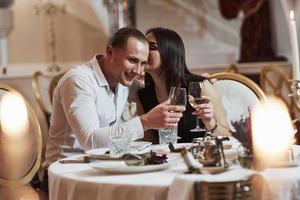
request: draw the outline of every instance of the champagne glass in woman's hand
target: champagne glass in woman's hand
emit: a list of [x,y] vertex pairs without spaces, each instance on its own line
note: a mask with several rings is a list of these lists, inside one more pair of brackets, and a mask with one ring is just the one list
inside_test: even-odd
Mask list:
[[[203,87],[203,83],[201,82],[190,82],[189,86],[188,97],[189,102],[192,107],[196,110],[197,110],[199,105],[205,103],[207,103],[208,99],[202,97],[201,92]],[[196,126],[195,128],[190,130],[191,132],[195,132],[206,131],[206,129],[200,128],[199,124],[199,120],[196,116]]]

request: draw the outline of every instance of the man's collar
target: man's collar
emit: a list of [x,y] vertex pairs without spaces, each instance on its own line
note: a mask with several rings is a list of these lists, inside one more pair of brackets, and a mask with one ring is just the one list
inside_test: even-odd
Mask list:
[[97,57],[98,59],[102,57],[104,55],[95,55],[89,62],[94,72],[95,71],[97,76],[97,80],[100,87],[103,86],[107,86],[109,89],[109,85],[105,76],[104,75],[102,70],[98,62]]
[[[100,60],[103,55],[100,55],[98,54],[94,56],[89,62],[90,65],[93,70],[94,71],[96,72],[97,80],[99,87],[101,87],[105,86],[107,89],[108,92],[110,89],[110,87],[107,81],[106,77],[105,77],[100,65],[99,64],[98,60]],[[113,93],[118,93],[118,91],[121,87],[122,89],[122,84],[118,83],[115,88],[115,92]]]

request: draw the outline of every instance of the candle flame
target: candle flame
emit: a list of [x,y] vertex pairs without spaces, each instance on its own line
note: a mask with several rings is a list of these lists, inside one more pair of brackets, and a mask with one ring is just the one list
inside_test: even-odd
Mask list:
[[19,136],[26,133],[29,127],[28,119],[28,115],[26,105],[24,99],[20,95],[12,93],[8,93],[3,95],[1,100],[0,107],[0,124],[2,133],[7,135],[10,136]]
[[276,165],[277,162],[288,161],[288,150],[292,144],[294,139],[294,133],[290,116],[287,108],[285,104],[279,98],[271,97],[268,102],[263,103],[256,106],[251,117],[252,122],[253,146],[255,155],[266,165]]
[[294,20],[294,11],[292,9],[290,12],[290,20]]

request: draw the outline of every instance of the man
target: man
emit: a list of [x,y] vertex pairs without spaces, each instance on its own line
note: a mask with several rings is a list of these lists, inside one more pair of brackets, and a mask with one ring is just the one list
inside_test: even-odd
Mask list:
[[[63,147],[88,149],[106,147],[108,146],[108,135],[113,126],[121,126],[119,120],[127,100],[129,88],[135,79],[143,70],[144,65],[148,62],[149,46],[146,38],[141,32],[133,28],[124,28],[119,30],[114,34],[106,48],[106,55],[97,55],[91,60],[84,64],[70,70],[61,78],[54,92],[53,101],[53,108],[46,151],[46,159],[44,166],[46,167],[56,160],[63,157],[62,153]],[[162,103],[145,114],[125,122],[127,127],[130,132],[132,140],[143,138],[144,132],[149,129],[153,129],[171,127],[175,127],[180,119],[185,108],[178,106],[167,105],[167,103]],[[113,129],[118,130],[118,128]]]

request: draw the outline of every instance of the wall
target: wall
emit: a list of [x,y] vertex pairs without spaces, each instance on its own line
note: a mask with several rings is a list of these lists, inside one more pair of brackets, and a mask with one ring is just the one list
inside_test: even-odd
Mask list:
[[[48,20],[45,13],[41,11],[37,16],[35,12],[34,6],[41,6],[42,0],[16,0],[12,8],[14,15],[14,20],[13,29],[7,38],[8,50],[8,58],[7,75],[0,74],[0,79],[1,83],[5,83],[14,87],[22,93],[29,101],[33,106],[38,115],[43,132],[46,133],[48,128],[44,117],[41,111],[37,105],[32,86],[32,81],[31,77],[35,71],[42,71],[50,76],[54,74],[48,72],[47,68],[50,64],[48,37]],[[67,1],[66,13],[58,13],[55,17],[55,25],[56,43],[57,47],[56,51],[58,63],[62,68],[68,68],[87,60],[97,53],[102,53],[105,49],[107,41],[108,24],[107,13],[102,0],[71,0]],[[97,15],[94,10],[98,11]]]
[[209,65],[212,67],[218,65],[222,65],[228,63],[232,63],[237,60],[239,53],[239,30],[241,22],[239,19],[229,21],[224,19],[219,13],[217,0],[206,0],[198,1],[188,0],[184,1],[176,0],[168,0],[164,1],[156,0],[147,0],[143,1],[137,1],[137,27],[145,32],[149,28],[160,26],[172,29],[178,32],[185,43],[187,62],[190,68],[194,69],[200,66]]
[[[75,0],[67,1],[66,13],[57,12],[55,19],[55,29],[57,49],[56,48],[57,59],[60,63],[69,62],[80,62],[91,58],[92,55],[98,52],[102,52],[105,48],[107,37],[107,28],[102,26],[95,13],[89,1],[79,1],[77,5]],[[44,11],[40,11],[39,15],[35,15],[34,10],[34,6],[41,6],[41,0],[16,0],[12,8],[14,13],[14,27],[11,33],[8,37],[8,45],[9,65],[23,64],[28,63],[50,63],[48,37],[48,23],[46,15]],[[91,22],[82,17],[82,15],[87,16]]]

